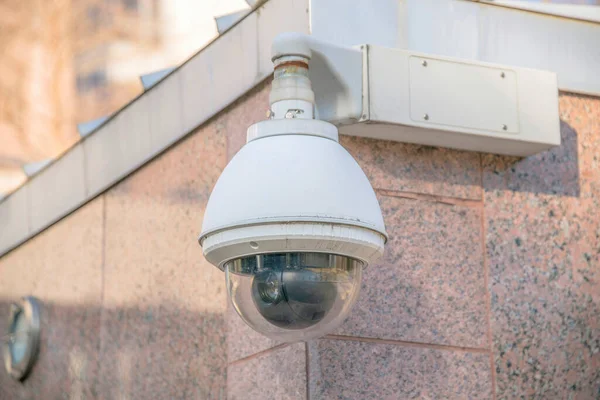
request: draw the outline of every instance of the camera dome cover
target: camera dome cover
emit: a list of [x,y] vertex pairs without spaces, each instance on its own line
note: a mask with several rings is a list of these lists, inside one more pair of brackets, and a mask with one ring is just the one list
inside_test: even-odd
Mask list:
[[316,120],[284,119],[263,121],[250,127],[248,131],[248,142],[232,159],[222,173],[213,190],[205,211],[200,243],[208,260],[222,269],[226,261],[248,255],[256,254],[297,251],[330,253],[347,256],[360,260],[366,265],[382,255],[386,236],[384,223],[377,198],[365,174],[350,154],[338,143],[337,128],[326,122]]
[[248,256],[225,262],[225,268],[227,291],[235,310],[248,325],[262,334],[276,340],[288,342],[307,340],[321,336],[336,329],[346,318],[358,296],[361,284],[362,262],[348,257],[323,253],[291,252]]

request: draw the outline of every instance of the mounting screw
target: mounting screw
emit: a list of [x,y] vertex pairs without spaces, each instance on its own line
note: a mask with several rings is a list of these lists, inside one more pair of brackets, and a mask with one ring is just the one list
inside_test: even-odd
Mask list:
[[422,66],[426,67],[428,64],[426,60],[423,60],[421,64],[422,64]]
[[505,73],[503,72],[501,72],[500,76],[502,77],[500,78],[505,78]]
[[429,115],[428,114],[424,114],[423,119],[425,120],[429,120]]
[[503,124],[502,127],[502,128],[505,132],[508,128],[506,124]]
[[302,114],[305,112],[301,109],[290,109],[285,113],[284,118],[287,119],[293,119],[297,118],[297,115]]

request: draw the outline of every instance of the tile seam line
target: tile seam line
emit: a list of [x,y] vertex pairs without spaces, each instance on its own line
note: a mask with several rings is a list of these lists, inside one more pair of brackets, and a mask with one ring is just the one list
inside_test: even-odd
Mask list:
[[497,396],[496,391],[496,380],[495,363],[493,349],[493,340],[492,325],[491,321],[492,317],[491,300],[491,286],[490,288],[491,275],[487,252],[487,245],[486,240],[487,234],[486,230],[485,209],[484,171],[484,154],[480,152],[481,204],[482,202],[481,215],[481,247],[483,264],[486,295],[487,328],[488,344],[490,352],[490,373],[492,396],[492,400],[496,400]]
[[305,352],[305,357],[306,379],[306,398],[307,400],[311,400],[310,387],[310,365],[309,344],[308,342],[304,342]]
[[462,346],[446,345],[399,340],[359,337],[340,335],[326,335],[320,339],[361,342],[364,343],[385,344],[389,344],[407,347],[442,350],[458,352],[484,354],[490,354],[490,348],[475,348]]
[[[103,337],[105,317],[106,313],[105,304],[105,288],[106,278],[105,274],[106,256],[107,226],[107,199],[105,194],[101,194],[102,209],[101,246],[101,267],[100,271],[101,275],[100,310],[100,322],[98,330],[98,359],[102,360],[105,348]],[[98,384],[102,380],[100,375],[104,372],[100,369],[97,375],[98,375],[95,383]]]
[[299,343],[297,342],[295,343],[283,343],[258,352],[242,358],[236,360],[228,363],[227,367],[235,366],[256,358],[259,358],[270,353],[290,346]]
[[447,196],[408,191],[402,191],[379,188],[374,188],[376,193],[384,196],[409,199],[414,200],[421,200],[441,204],[453,206],[458,206],[480,208],[484,205],[482,200],[469,199]]

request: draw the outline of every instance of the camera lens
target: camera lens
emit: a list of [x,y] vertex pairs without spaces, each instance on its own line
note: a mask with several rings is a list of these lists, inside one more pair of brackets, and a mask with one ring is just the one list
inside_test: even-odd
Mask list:
[[289,341],[306,340],[320,336],[325,332],[329,332],[343,321],[357,298],[362,276],[362,262],[348,257],[323,253],[295,253],[260,254],[235,259],[225,263],[225,268],[228,292],[235,309],[245,322],[259,332],[277,340]]
[[[262,271],[254,276],[252,284],[253,300],[258,310],[267,321],[279,327],[290,329],[304,329],[321,321],[330,309],[336,297],[336,286],[332,283],[323,281],[321,275],[311,270],[303,269],[293,270],[286,267],[282,272]],[[277,280],[277,276],[282,277]]]
[[260,273],[260,277],[254,279],[253,287],[258,296],[257,296],[263,304],[271,305],[276,304],[282,299],[282,289],[280,277],[281,274],[270,271],[265,271]]

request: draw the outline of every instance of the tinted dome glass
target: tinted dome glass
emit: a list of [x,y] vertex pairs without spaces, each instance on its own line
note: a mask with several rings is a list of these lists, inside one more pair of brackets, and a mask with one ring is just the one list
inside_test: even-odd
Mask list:
[[236,311],[252,328],[265,335],[278,340],[289,341],[307,340],[331,331],[344,320],[356,299],[360,287],[362,267],[362,262],[347,257],[323,253],[306,253],[296,252],[259,255],[240,258],[226,263],[225,267],[228,290]]

